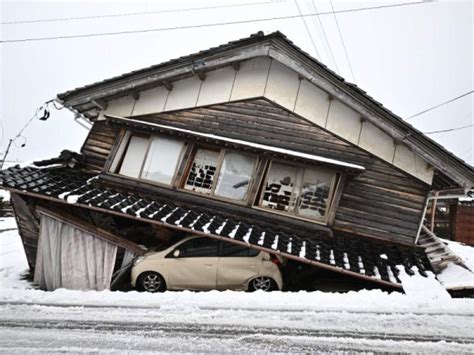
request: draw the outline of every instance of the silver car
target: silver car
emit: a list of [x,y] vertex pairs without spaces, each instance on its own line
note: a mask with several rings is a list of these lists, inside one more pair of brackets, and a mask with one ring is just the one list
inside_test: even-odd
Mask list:
[[258,290],[269,291],[282,289],[282,277],[279,269],[282,259],[268,253],[232,243],[198,236],[189,236],[159,251],[150,252],[135,260],[131,273],[131,285],[139,290],[154,292],[161,292],[167,290],[224,290],[228,289],[253,291]]

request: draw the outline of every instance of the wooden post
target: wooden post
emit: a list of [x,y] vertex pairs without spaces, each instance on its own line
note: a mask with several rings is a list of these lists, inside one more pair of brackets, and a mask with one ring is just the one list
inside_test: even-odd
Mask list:
[[436,211],[437,199],[438,199],[439,191],[435,191],[434,197],[432,201],[431,215],[431,219],[430,228],[431,232],[434,232],[434,228]]

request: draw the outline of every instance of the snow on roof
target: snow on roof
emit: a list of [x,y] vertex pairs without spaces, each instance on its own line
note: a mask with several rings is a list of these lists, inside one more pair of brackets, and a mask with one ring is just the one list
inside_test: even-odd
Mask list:
[[212,134],[203,133],[196,131],[148,122],[143,121],[130,118],[126,118],[118,116],[109,115],[105,115],[106,118],[111,118],[117,120],[121,120],[125,122],[142,124],[145,125],[188,134],[196,136],[219,140],[227,142],[246,146],[263,150],[311,160],[329,164],[341,166],[362,171],[366,169],[363,166],[320,156],[272,146],[236,139],[226,137]]

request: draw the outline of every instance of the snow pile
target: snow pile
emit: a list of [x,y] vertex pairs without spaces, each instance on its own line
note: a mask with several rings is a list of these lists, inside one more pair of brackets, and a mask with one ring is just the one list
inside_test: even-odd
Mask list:
[[432,272],[426,272],[428,277],[424,277],[419,274],[417,267],[412,267],[411,271],[415,271],[413,276],[408,275],[403,267],[399,266],[398,269],[400,273],[398,276],[401,280],[404,292],[409,296],[417,298],[423,298],[427,300],[446,300],[451,298],[449,294],[436,278]]
[[27,281],[21,280],[22,276],[28,271],[28,266],[25,254],[21,240],[16,229],[16,222],[14,218],[0,218],[0,283],[2,290],[7,288],[16,289],[24,289],[28,287],[31,287]]
[[462,266],[451,263],[437,275],[437,279],[442,283],[445,288],[450,289],[457,289],[474,288],[474,247],[471,247],[458,242],[450,241],[444,241],[453,252],[463,260],[465,266],[467,266],[470,270],[467,269]]
[[449,289],[453,289],[474,288],[474,273],[459,265],[453,264],[455,263],[450,263],[438,276],[437,274],[437,279],[442,283],[445,288]]
[[462,259],[465,265],[472,271],[474,271],[474,247],[468,246],[462,243],[457,242],[453,241],[444,240],[443,242],[447,244],[450,249],[458,256]]

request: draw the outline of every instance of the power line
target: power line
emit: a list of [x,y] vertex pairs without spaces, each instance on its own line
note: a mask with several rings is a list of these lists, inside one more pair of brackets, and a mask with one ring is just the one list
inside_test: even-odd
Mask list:
[[431,107],[415,114],[405,119],[405,120],[409,120],[413,118],[421,115],[435,109],[460,99],[473,93],[474,91],[473,92],[472,90],[468,92],[456,97],[444,102]]
[[[332,50],[331,46],[329,42],[325,31],[324,26],[321,20],[319,15],[316,16],[322,31],[323,37],[325,41],[327,47],[332,61],[335,67],[337,73],[339,73],[339,69]],[[314,0],[311,0],[310,2],[316,14],[318,12],[315,2],[314,4]]]
[[179,9],[174,9],[154,11],[147,11],[139,12],[125,13],[102,15],[83,16],[59,18],[39,19],[28,20],[8,21],[0,23],[2,25],[29,24],[34,23],[55,22],[59,22],[79,20],[98,19],[109,18],[124,17],[146,15],[151,15],[167,13],[185,12],[189,12],[203,10],[216,9],[227,8],[240,7],[260,5],[265,4],[269,4],[268,0],[262,2],[227,5],[210,6],[204,7],[199,7]]
[[318,59],[321,60],[321,59],[320,55],[313,38],[310,32],[305,19],[298,4],[297,0],[295,0],[295,3],[298,10],[300,16],[304,24],[306,31],[307,32],[312,44],[315,51]]
[[433,131],[429,132],[422,132],[425,134],[435,134],[454,131],[460,130],[474,126],[474,124],[470,124],[465,126],[454,128],[442,130]]
[[342,34],[337,18],[336,13],[333,6],[332,0],[330,0],[330,3],[332,11],[336,25],[343,47],[344,51],[352,77],[354,82],[356,81],[352,67],[347,50]]
[[406,3],[390,5],[377,6],[334,11],[316,13],[312,13],[300,15],[294,15],[275,17],[247,20],[242,20],[192,25],[158,28],[139,30],[134,30],[111,32],[95,33],[72,35],[55,36],[47,37],[29,38],[6,40],[1,40],[0,44],[27,42],[52,40],[96,37],[107,36],[131,34],[142,33],[146,33],[166,31],[212,27],[241,24],[265,22],[267,21],[282,20],[309,17],[321,15],[327,15],[339,13],[350,13],[364,11],[415,5],[423,4],[426,2],[412,2],[410,3]]

